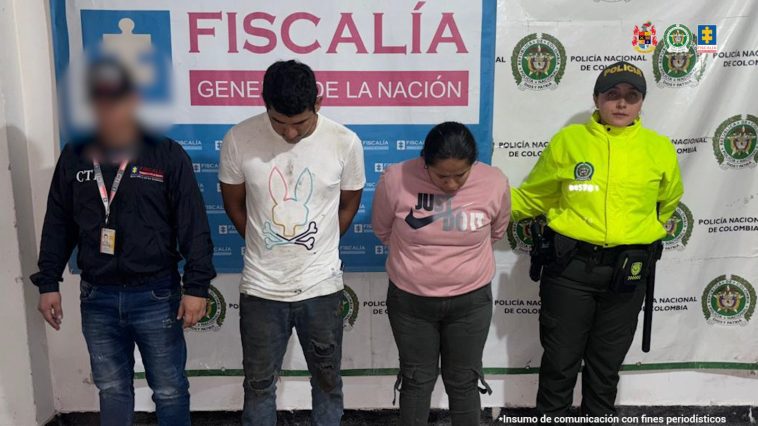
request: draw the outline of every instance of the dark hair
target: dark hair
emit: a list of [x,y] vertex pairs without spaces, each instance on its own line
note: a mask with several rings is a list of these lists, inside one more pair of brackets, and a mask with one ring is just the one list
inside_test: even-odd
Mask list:
[[309,110],[315,111],[315,106],[317,98],[317,89],[315,75],[309,66],[294,60],[276,62],[269,67],[264,76],[262,96],[267,109],[273,109],[280,113],[291,117]]
[[434,165],[438,160],[453,159],[461,159],[466,160],[469,164],[473,164],[477,160],[478,152],[476,142],[474,136],[466,126],[457,122],[444,122],[437,125],[427,134],[421,154],[426,165]]

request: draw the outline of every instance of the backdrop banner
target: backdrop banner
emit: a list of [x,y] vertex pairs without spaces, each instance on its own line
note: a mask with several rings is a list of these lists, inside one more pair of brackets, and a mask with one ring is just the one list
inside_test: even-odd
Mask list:
[[[75,78],[86,57],[106,53],[120,58],[134,68],[146,102],[145,117],[181,143],[191,156],[212,224],[216,268],[224,274],[212,285],[211,313],[186,334],[190,343],[189,375],[242,375],[238,322],[238,274],[241,270],[243,242],[223,211],[217,180],[218,156],[223,136],[230,126],[264,110],[260,95],[263,72],[274,60],[296,58],[314,67],[324,101],[323,114],[353,128],[363,140],[368,181],[360,211],[340,248],[346,268],[343,310],[345,329],[343,367],[345,375],[388,375],[397,373],[397,354],[386,314],[387,275],[382,272],[387,250],[373,235],[369,216],[375,183],[387,165],[418,155],[426,133],[433,124],[450,119],[470,125],[480,145],[481,159],[502,168],[514,186],[520,184],[552,136],[564,125],[586,121],[593,109],[592,88],[597,74],[606,65],[623,59],[642,67],[649,85],[642,116],[644,125],[670,137],[677,148],[686,192],[673,218],[667,224],[666,250],[658,268],[652,352],[643,354],[638,335],[625,362],[625,370],[678,369],[758,369],[758,319],[754,318],[758,280],[758,102],[754,95],[758,82],[758,2],[692,0],[673,3],[648,0],[580,0],[561,2],[543,0],[353,1],[343,0],[266,2],[135,0],[50,0],[58,87],[61,94],[61,131],[63,144],[90,122]],[[497,271],[493,280],[494,316],[484,357],[486,374],[536,374],[542,356],[538,338],[539,287],[528,279],[529,226],[526,221],[509,225],[507,238],[495,246]],[[307,375],[304,359],[294,338],[281,375]]]

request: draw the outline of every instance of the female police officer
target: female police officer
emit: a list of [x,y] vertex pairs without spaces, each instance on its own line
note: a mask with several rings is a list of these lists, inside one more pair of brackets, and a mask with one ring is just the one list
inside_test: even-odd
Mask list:
[[522,185],[512,190],[512,216],[516,220],[544,214],[548,220],[544,236],[552,242],[552,257],[545,265],[541,281],[540,339],[544,350],[540,368],[537,410],[551,417],[567,415],[580,365],[584,361],[582,380],[582,415],[600,416],[613,414],[620,368],[632,341],[645,292],[644,281],[652,259],[652,246],[666,234],[663,225],[673,213],[683,193],[676,153],[671,140],[641,126],[639,115],[646,92],[646,84],[642,71],[631,63],[619,62],[606,67],[596,79],[593,98],[597,109],[585,124],[566,126],[555,135]]

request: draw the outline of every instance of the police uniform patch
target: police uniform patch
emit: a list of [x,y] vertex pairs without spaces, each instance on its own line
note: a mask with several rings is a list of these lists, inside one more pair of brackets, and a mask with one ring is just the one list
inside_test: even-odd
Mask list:
[[587,162],[581,162],[576,164],[574,171],[575,180],[580,181],[587,181],[591,180],[594,173],[594,167],[591,163]]

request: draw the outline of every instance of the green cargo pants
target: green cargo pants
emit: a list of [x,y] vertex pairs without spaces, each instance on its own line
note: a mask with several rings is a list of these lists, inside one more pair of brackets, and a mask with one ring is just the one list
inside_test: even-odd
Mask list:
[[540,367],[537,406],[538,411],[551,417],[567,415],[573,399],[573,390],[583,360],[581,414],[593,416],[614,415],[620,367],[632,343],[646,288],[642,282],[633,293],[613,293],[608,290],[613,272],[613,267],[606,265],[597,265],[588,269],[585,260],[579,256],[574,256],[564,269],[553,265],[546,267],[540,285],[541,308],[540,317],[540,340],[544,351]]

